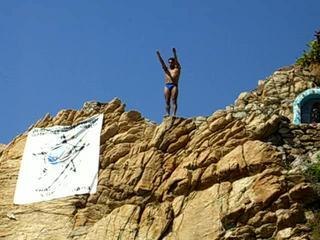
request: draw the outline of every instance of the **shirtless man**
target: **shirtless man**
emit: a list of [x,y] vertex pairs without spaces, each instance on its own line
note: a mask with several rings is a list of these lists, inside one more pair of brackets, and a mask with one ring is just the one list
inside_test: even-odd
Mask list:
[[168,58],[169,68],[166,65],[161,56],[159,51],[157,51],[157,55],[164,71],[165,73],[165,82],[164,93],[166,104],[166,111],[168,117],[170,114],[171,101],[172,101],[173,109],[173,115],[175,116],[177,111],[177,107],[178,87],[178,83],[180,75],[181,69],[180,63],[179,63],[175,48],[172,48],[174,57]]

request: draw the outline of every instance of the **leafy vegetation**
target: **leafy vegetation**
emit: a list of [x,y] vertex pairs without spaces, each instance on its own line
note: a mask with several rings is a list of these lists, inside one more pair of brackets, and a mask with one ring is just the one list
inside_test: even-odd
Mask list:
[[318,154],[317,159],[317,161],[309,165],[307,169],[307,174],[312,177],[312,178],[315,182],[320,183],[320,158]]
[[320,197],[320,151],[316,156],[316,158],[314,162],[308,164],[305,173],[306,177],[309,179],[312,184],[314,189]]
[[[307,165],[307,168],[305,172],[306,176],[311,182],[315,191],[317,192],[318,196],[320,196],[320,154],[319,152],[316,156],[316,160],[312,162],[313,163]],[[312,230],[311,235],[312,233],[312,238],[310,239],[320,239],[320,203],[316,202],[311,206],[310,210],[312,210],[313,214],[312,218],[308,220],[308,224],[309,226]]]
[[309,222],[309,226],[310,226],[312,230],[311,235],[312,233],[312,239],[320,239],[320,212],[319,210],[314,213],[314,218]]
[[313,63],[320,63],[320,43],[318,40],[314,40],[310,42],[307,45],[309,49],[306,51],[304,51],[303,55],[299,58],[297,59],[296,64],[297,64],[303,67],[306,67]]

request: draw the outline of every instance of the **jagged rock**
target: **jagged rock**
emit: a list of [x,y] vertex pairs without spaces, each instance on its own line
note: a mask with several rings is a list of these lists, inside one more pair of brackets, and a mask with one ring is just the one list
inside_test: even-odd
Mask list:
[[4,144],[0,144],[0,158],[3,151],[6,147],[6,145]]
[[250,123],[246,126],[248,131],[254,132],[253,133],[253,135],[259,138],[263,138],[262,137],[266,138],[278,130],[278,126],[280,122],[281,118],[280,116],[276,115],[272,115],[270,118],[261,114],[258,116],[260,117],[256,117],[250,121]]
[[224,128],[231,120],[232,119],[227,119],[223,116],[211,122],[209,128],[212,132],[214,132],[219,129]]
[[121,116],[119,120],[120,121],[130,122],[133,121],[133,122],[141,120],[142,118],[140,113],[136,111],[131,111],[127,112],[124,112]]
[[101,134],[101,143],[104,143],[112,137],[116,135],[118,132],[119,128],[117,124],[115,123],[112,124],[104,129]]
[[256,239],[255,235],[254,230],[252,227],[248,226],[242,226],[240,227],[228,230],[225,235],[223,239],[224,240],[242,240],[240,239],[254,240]]
[[289,228],[286,228],[279,231],[278,232],[275,238],[277,240],[279,240],[290,239],[290,238],[292,235],[293,230],[290,226]]
[[165,234],[173,219],[173,213],[171,204],[169,202],[165,202],[160,205],[151,204],[147,205],[140,219],[139,230],[136,239],[139,240],[144,240],[161,239]]
[[89,240],[93,239],[98,240],[125,239],[134,239],[137,234],[138,230],[138,222],[141,210],[139,206],[133,205],[124,205],[116,209],[96,223],[94,225],[86,236],[79,239]]
[[69,125],[75,124],[95,114],[103,114],[104,118],[100,141],[100,162],[97,192],[90,195],[79,195],[46,202],[23,205],[14,205],[12,201],[21,160],[26,139],[26,133],[18,136],[6,146],[0,145],[0,239],[71,239],[75,240],[108,239],[130,239],[134,240],[157,239],[204,239],[308,239],[311,235],[305,221],[311,218],[310,209],[304,208],[320,199],[302,172],[311,164],[318,160],[317,153],[320,147],[319,127],[304,125],[297,126],[290,124],[292,113],[292,102],[297,95],[317,82],[317,76],[312,73],[296,67],[288,67],[279,70],[265,80],[260,81],[257,90],[240,94],[234,105],[227,106],[225,110],[219,110],[207,117],[197,117],[190,119],[167,117],[158,125],[146,119],[136,110],[125,111],[125,105],[117,98],[108,103],[86,102],[81,110],[62,110],[54,117],[47,115],[31,127],[46,127],[58,124]]
[[272,237],[272,236],[276,230],[276,225],[272,223],[267,223],[256,229],[255,230],[256,236],[259,238],[263,238],[267,239],[271,237]]
[[275,223],[277,220],[276,214],[273,212],[264,211],[260,211],[253,217],[248,220],[248,224],[255,227],[259,227],[264,224]]
[[257,171],[261,171],[269,164],[279,162],[279,154],[276,149],[262,142],[258,141],[248,141],[244,144],[239,146],[229,153],[222,158],[217,164],[216,170],[222,179],[227,179],[231,180],[237,178],[240,176],[247,176]]
[[301,203],[306,204],[308,204],[315,201],[317,198],[317,196],[314,190],[310,184],[305,183],[301,182],[292,188],[289,192],[289,196],[292,201]]
[[277,219],[277,227],[279,230],[285,228],[290,227],[294,227],[296,224],[305,222],[305,218],[304,213],[300,205],[295,204],[289,209],[280,209],[276,211]]

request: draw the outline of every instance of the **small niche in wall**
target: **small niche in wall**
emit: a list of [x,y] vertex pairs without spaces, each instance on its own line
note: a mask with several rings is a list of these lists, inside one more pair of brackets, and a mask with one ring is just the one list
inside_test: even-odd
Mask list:
[[320,123],[320,88],[313,88],[305,91],[298,95],[293,104],[293,123],[299,125],[297,124],[306,123]]

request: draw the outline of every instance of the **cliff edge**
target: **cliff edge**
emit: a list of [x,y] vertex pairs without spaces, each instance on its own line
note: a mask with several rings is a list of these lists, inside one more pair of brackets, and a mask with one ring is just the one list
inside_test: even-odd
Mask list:
[[9,144],[0,148],[0,239],[130,239],[134,240],[159,239],[173,240],[180,239],[223,239],[310,239],[312,233],[308,221],[313,215],[311,207],[320,199],[301,169],[303,161],[310,159],[319,151],[320,141],[320,126],[312,126],[308,124],[292,125],[293,103],[296,97],[305,90],[319,86],[320,82],[319,66],[315,65],[308,69],[292,66],[280,69],[264,80],[259,81],[258,87],[250,92],[241,93],[235,103],[206,117],[198,117],[189,119],[166,117],[160,125],[147,121],[138,111],[125,111],[125,105],[117,98],[108,103],[86,102],[81,110],[62,110],[54,117],[47,115],[32,127],[47,127],[57,125],[72,125],[98,113],[105,114],[101,136],[98,190],[95,194],[74,196],[46,202],[24,205],[13,205],[13,197],[23,151],[27,136],[27,132],[17,137]]

